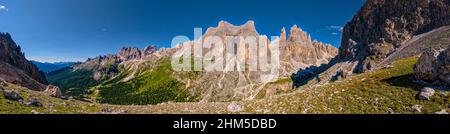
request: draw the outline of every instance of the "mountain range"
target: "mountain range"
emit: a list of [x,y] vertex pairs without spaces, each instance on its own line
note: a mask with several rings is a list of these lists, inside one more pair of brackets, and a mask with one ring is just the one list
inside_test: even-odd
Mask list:
[[[51,84],[60,86],[63,91],[68,90],[79,93],[81,92],[73,90],[85,90],[84,93],[98,92],[97,96],[88,95],[88,98],[102,98],[98,100],[110,103],[127,104],[151,104],[160,103],[166,101],[184,100],[205,101],[224,101],[250,99],[254,98],[259,94],[264,94],[270,90],[277,90],[264,88],[266,84],[259,82],[259,72],[246,71],[242,72],[176,72],[171,69],[170,64],[170,57],[181,47],[169,48],[163,48],[158,50],[153,46],[149,46],[141,50],[137,48],[123,48],[116,54],[112,54],[89,59],[85,62],[67,69],[49,73],[48,78]],[[281,31],[280,45],[281,61],[286,61],[281,64],[280,72],[282,77],[289,78],[289,75],[294,72],[299,68],[304,68],[313,65],[325,64],[338,53],[336,47],[316,41],[312,41],[309,35],[296,26],[293,26],[288,36],[284,28]],[[263,37],[256,31],[253,21],[249,21],[241,26],[236,26],[224,21],[220,21],[217,27],[209,28],[204,35],[204,37],[215,36],[226,38],[226,36],[237,37],[244,36],[250,36]],[[164,90],[176,93],[161,101],[154,102],[145,95],[153,95],[165,88],[170,88]],[[109,93],[113,89],[121,94],[135,90],[135,92],[139,91],[142,93],[128,96],[123,95],[120,100]],[[182,43],[182,45],[196,45],[193,41]],[[146,80],[140,80],[148,78],[148,83],[138,84],[134,84],[135,81],[141,83]],[[82,89],[76,89],[82,85],[86,85],[86,83],[91,83]],[[178,94],[185,94],[182,99],[178,98]],[[167,87],[166,84],[174,84],[174,87]],[[246,45],[239,43],[236,47]],[[123,101],[122,99],[131,101],[129,102]],[[160,82],[156,85],[154,81]],[[81,80],[80,76],[85,76]],[[110,96],[105,99],[105,95]],[[224,44],[228,43],[224,40]],[[79,75],[82,73],[86,75]]]
[[43,62],[35,61],[31,60],[32,63],[36,65],[39,69],[39,70],[44,72],[46,73],[54,71],[67,67],[69,67],[75,64],[78,64],[78,62],[53,62],[55,63]]
[[[46,75],[34,64],[26,59],[20,48],[7,32],[0,34],[0,78],[3,91],[0,106],[0,113],[29,113],[32,108],[35,113],[194,113],[364,113],[394,114],[399,113],[429,113],[446,114],[450,107],[449,97],[450,75],[450,0],[368,0],[344,27],[340,49],[313,39],[310,35],[294,24],[288,31],[285,27],[280,30],[279,38],[270,40],[264,35],[259,34],[251,20],[239,26],[221,20],[216,27],[209,27],[201,39],[182,43],[172,48],[157,48],[151,45],[142,49],[131,47],[124,47],[117,53],[91,58],[84,62],[69,65],[50,71],[36,61],[41,70],[48,71]],[[253,36],[268,43],[269,46],[278,44],[280,49],[280,66],[276,71],[279,77],[273,77],[267,82],[261,82],[261,77],[267,72],[257,72],[246,69],[232,72],[220,71],[211,72],[205,71],[175,71],[171,65],[171,56],[185,46],[198,47],[198,41],[204,41],[207,36],[216,36],[224,39],[223,43],[228,44],[228,38]],[[36,98],[41,98],[44,106],[31,107],[16,101],[10,95],[15,93],[25,100]],[[239,41],[233,48],[245,48],[244,59],[249,60],[247,44]],[[191,59],[199,58],[192,55]],[[256,43],[258,47],[264,44]],[[210,50],[204,49],[205,54]],[[64,95],[56,95],[60,92]]]

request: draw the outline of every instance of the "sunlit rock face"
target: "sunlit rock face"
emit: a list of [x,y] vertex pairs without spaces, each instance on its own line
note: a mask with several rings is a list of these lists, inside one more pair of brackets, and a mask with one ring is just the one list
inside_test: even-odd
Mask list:
[[352,70],[355,72],[363,72],[371,69],[376,62],[387,57],[401,47],[402,43],[412,38],[413,36],[421,34],[443,26],[450,25],[450,0],[368,0],[348,24],[344,27],[342,41],[339,53],[339,57],[345,60],[359,60],[358,66]]
[[[250,51],[254,51],[248,42],[236,42],[235,44],[228,42],[231,39],[253,37],[260,42],[252,44],[257,46],[253,48],[260,48],[257,53],[261,53],[261,46],[264,50],[263,43],[269,45],[265,48],[273,48],[274,45],[278,46],[279,54],[277,58],[279,64],[275,72],[258,70],[258,71],[245,70],[237,71],[225,71],[205,72],[202,76],[195,80],[195,84],[190,84],[190,88],[192,92],[200,93],[203,101],[226,101],[252,99],[261,92],[269,91],[265,85],[268,82],[282,78],[289,78],[292,74],[300,69],[306,68],[312,66],[317,66],[322,64],[326,64],[337,55],[338,49],[328,44],[323,43],[316,40],[312,40],[310,35],[295,25],[291,27],[288,34],[285,28],[282,29],[280,35],[276,38],[272,39],[264,35],[260,35],[255,28],[255,23],[251,21],[239,26],[234,25],[224,21],[220,21],[217,27],[208,28],[202,38],[204,42],[209,37],[220,37],[222,45],[232,44],[236,50],[240,49],[244,49],[243,54],[247,62],[250,58],[254,58]],[[263,76],[275,74],[269,81],[262,81]],[[200,45],[195,41],[185,43],[182,45]],[[202,53],[204,54],[211,50],[203,49]],[[224,66],[231,65],[227,61]],[[248,62],[244,63],[248,66]],[[226,48],[225,51],[230,48]]]

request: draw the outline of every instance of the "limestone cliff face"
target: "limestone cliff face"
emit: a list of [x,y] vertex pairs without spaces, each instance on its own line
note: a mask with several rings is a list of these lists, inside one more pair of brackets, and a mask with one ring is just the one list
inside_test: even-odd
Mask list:
[[373,65],[376,64],[377,59],[381,59],[385,58],[401,47],[402,42],[411,39],[413,36],[427,32],[445,25],[450,25],[450,0],[368,0],[348,24],[344,27],[342,41],[339,53],[339,57],[346,60],[359,60],[361,61],[358,66],[353,70],[356,72],[363,72],[372,69]]
[[[284,27],[281,31],[279,40],[274,41],[278,43],[280,50],[280,60],[281,66],[280,71],[283,76],[287,76],[295,72],[299,69],[308,67],[313,65],[317,65],[326,64],[333,58],[337,55],[338,49],[331,45],[320,42],[316,40],[312,41],[311,36],[296,25],[295,25],[290,28],[289,34],[286,33],[286,29]],[[236,26],[224,21],[220,21],[217,27],[208,28],[206,32],[203,37],[205,38],[211,36],[218,36],[225,40],[222,43],[227,44],[227,37],[247,37],[252,36],[258,39],[263,36],[258,33],[256,29],[253,21],[249,21],[241,26]],[[246,44],[236,44],[239,46],[243,46]],[[267,39],[268,43],[274,42]]]
[[[260,70],[258,71],[246,71],[216,72],[205,72],[198,78],[189,84],[188,90],[196,94],[200,94],[203,101],[225,101],[236,100],[253,99],[258,93],[266,91],[265,83],[262,83],[260,79],[264,75],[271,74]],[[290,27],[289,33],[286,33],[286,29],[284,27],[281,31],[279,39],[273,40],[266,39],[269,45],[279,45],[280,51],[279,59],[281,65],[278,69],[279,77],[275,78],[288,77],[293,73],[300,69],[315,65],[327,64],[331,59],[337,55],[338,49],[328,44],[317,41],[313,41],[309,35],[297,26]],[[218,36],[224,39],[222,44],[229,44],[227,38],[245,37],[252,36],[258,39],[263,39],[266,37],[259,34],[255,28],[254,21],[249,21],[241,26],[236,26],[224,21],[220,21],[217,27],[209,28],[204,35],[203,40],[209,36]],[[246,48],[244,56],[248,59],[249,47],[241,42],[234,47]],[[193,42],[187,42],[188,45],[196,44]],[[260,46],[259,41],[256,45]],[[226,63],[228,67],[230,63]],[[208,51],[204,49],[203,52]]]
[[0,71],[0,79],[4,79],[5,81],[20,85],[29,88],[33,90],[38,90],[40,91],[45,89],[45,84],[47,84],[47,81],[43,73],[44,72],[39,71],[37,67],[31,62],[26,59],[23,52],[22,52],[20,47],[16,44],[8,33],[0,33],[0,62],[1,66]]
[[338,49],[329,44],[327,44],[314,40],[312,42],[311,36],[306,32],[299,28],[299,27],[295,25],[291,27],[289,35],[288,34],[287,40],[284,27],[281,31],[280,38],[281,57],[283,68],[287,71],[284,73],[289,75],[296,71],[300,69],[306,68],[310,66],[319,66],[322,64],[328,64],[329,61],[337,55]]

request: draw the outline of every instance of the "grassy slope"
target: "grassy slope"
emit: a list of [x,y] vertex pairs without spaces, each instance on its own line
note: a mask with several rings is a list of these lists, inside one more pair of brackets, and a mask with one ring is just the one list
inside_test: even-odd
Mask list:
[[[344,80],[335,82],[312,88],[305,87],[291,93],[279,95],[264,99],[254,100],[241,102],[245,110],[239,113],[340,113],[347,113],[358,114],[367,113],[374,114],[378,113],[383,114],[388,113],[389,109],[397,113],[404,113],[408,114],[415,113],[410,107],[417,104],[423,106],[422,113],[434,113],[448,107],[450,96],[440,94],[444,91],[437,91],[431,101],[416,100],[416,95],[420,86],[414,83],[410,78],[412,71],[412,65],[416,62],[416,58],[408,58],[399,61],[394,64],[394,68],[379,70],[350,77]],[[23,97],[27,97],[26,93],[44,98],[43,102],[46,107],[38,108],[25,106],[17,102],[13,102],[6,100],[0,94],[0,113],[30,113],[30,110],[37,110],[40,112],[48,111],[50,105],[56,105],[52,108],[58,111],[48,113],[95,113],[106,107],[113,109],[113,111],[127,111],[124,113],[229,113],[227,110],[228,103],[166,103],[155,105],[130,106],[108,105],[82,102],[78,101],[66,101],[45,96],[37,92],[26,90],[22,90]],[[69,106],[64,107],[63,102],[68,103]]]
[[50,83],[60,87],[64,95],[82,99],[95,99],[102,103],[117,104],[123,105],[136,104],[142,105],[147,104],[159,104],[157,103],[172,101],[177,102],[196,101],[196,96],[188,94],[188,92],[184,90],[184,85],[175,78],[187,79],[191,79],[197,75],[197,73],[175,73],[172,69],[170,60],[166,59],[162,59],[148,66],[144,65],[139,67],[140,74],[136,77],[126,82],[120,82],[131,73],[126,70],[123,66],[118,68],[122,71],[115,77],[109,80],[103,79],[100,81],[93,80],[93,72],[86,70],[77,70],[75,71],[69,68],[48,74],[47,77]]
[[21,96],[24,100],[24,102],[28,102],[30,99],[37,98],[43,105],[43,107],[26,106],[25,104],[19,102],[8,100],[4,98],[3,92],[0,91],[0,114],[31,114],[31,111],[34,110],[40,113],[53,114],[68,114],[95,113],[100,112],[103,107],[106,107],[106,105],[103,105],[92,103],[77,101],[69,101],[51,97],[41,92],[33,91],[23,88],[15,86],[10,84],[6,87],[2,87],[8,90],[14,90],[18,91]]
[[[344,80],[335,82],[312,88],[303,87],[294,92],[275,96],[268,98],[241,102],[245,110],[239,113],[260,113],[264,114],[271,113],[286,113],[290,114],[307,113],[315,113],[324,114],[328,113],[341,114],[386,114],[392,111],[396,113],[411,114],[434,113],[443,109],[447,109],[449,102],[450,96],[441,94],[445,93],[448,94],[448,91],[437,91],[431,101],[416,100],[416,96],[420,86],[410,79],[412,72],[412,65],[417,62],[415,57],[400,60],[394,63],[394,68],[373,71],[358,75],[353,76]],[[229,103],[167,103],[154,106],[123,106],[118,109],[125,109],[131,113],[230,113],[226,110]],[[414,105],[423,105],[422,112],[415,112],[411,107]]]
[[88,92],[89,87],[90,87],[100,83],[99,82],[93,79],[93,75],[92,71],[84,70],[77,70],[75,71],[69,68],[65,69],[61,70],[60,69],[58,73],[53,73],[47,74],[47,78],[50,84],[52,84],[60,87],[64,95],[71,96],[78,98],[85,98],[86,96],[85,97],[86,92]]
[[252,113],[258,112],[279,113],[381,113],[379,114],[388,113],[390,108],[396,113],[415,113],[410,107],[417,104],[423,106],[422,113],[434,113],[448,107],[450,96],[441,96],[439,90],[431,101],[422,101],[416,99],[416,94],[421,87],[410,79],[412,75],[412,66],[416,62],[416,58],[408,58],[395,62],[394,68],[379,70],[358,75],[343,80],[313,88],[306,88],[291,94],[278,96],[270,100],[260,100],[252,102],[248,102],[246,111]]
[[103,85],[96,87],[96,90],[98,90],[97,99],[99,102],[104,103],[126,105],[136,104],[140,105],[151,104],[156,104],[169,101],[178,102],[194,101],[196,97],[192,97],[184,88],[184,85],[175,79],[174,73],[171,67],[170,60],[164,59],[156,63],[157,66],[146,72],[129,81],[125,82],[108,82]]

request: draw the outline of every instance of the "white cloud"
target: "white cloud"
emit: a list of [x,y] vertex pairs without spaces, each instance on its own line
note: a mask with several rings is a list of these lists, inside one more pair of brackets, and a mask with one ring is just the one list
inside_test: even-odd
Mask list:
[[331,35],[335,36],[340,35],[343,31],[344,27],[335,25],[329,25],[331,26],[326,26],[326,28],[324,30],[330,33],[331,33]]
[[0,11],[8,11],[9,10],[6,6],[2,5],[0,5]]
[[340,31],[341,33],[343,31],[344,27],[340,26],[337,26],[333,25],[331,26],[327,26],[327,29]]

